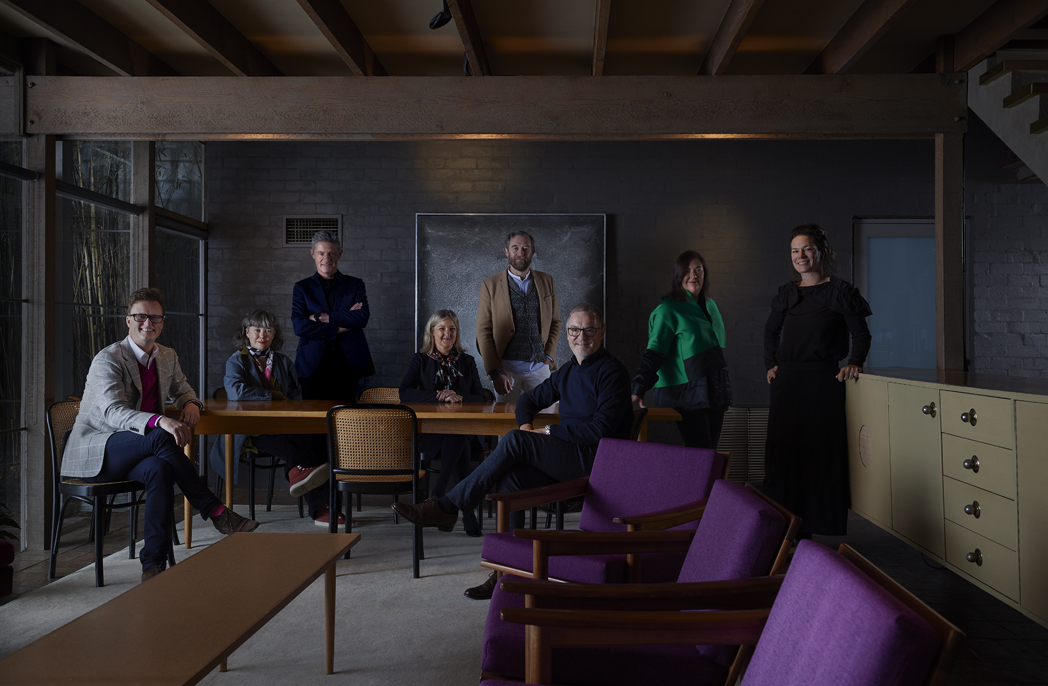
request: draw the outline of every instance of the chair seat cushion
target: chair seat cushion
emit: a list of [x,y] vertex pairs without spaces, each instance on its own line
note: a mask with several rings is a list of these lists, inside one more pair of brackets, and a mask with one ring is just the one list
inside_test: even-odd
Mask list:
[[744,684],[777,684],[781,686],[905,686],[925,683],[940,644],[938,636],[926,621],[836,552],[810,541],[801,541],[771,612],[744,680]]
[[[551,578],[579,583],[625,583],[627,568],[625,555],[586,555],[582,556],[557,556],[549,558],[549,574]],[[483,539],[482,560],[527,571],[532,571],[532,541],[512,536],[512,532],[486,534]],[[643,581],[650,583],[676,580],[686,557],[684,553],[641,555],[641,576]]]
[[[575,647],[555,649],[553,653],[553,679],[555,683],[615,685],[660,683],[671,684],[723,684],[728,670],[700,654],[694,646],[630,646],[626,647]],[[524,625],[503,621],[500,616],[503,607],[524,607],[524,595],[506,592],[497,587],[492,597],[485,627],[481,667],[484,672],[522,680],[525,674]],[[652,665],[658,665],[654,672]]]

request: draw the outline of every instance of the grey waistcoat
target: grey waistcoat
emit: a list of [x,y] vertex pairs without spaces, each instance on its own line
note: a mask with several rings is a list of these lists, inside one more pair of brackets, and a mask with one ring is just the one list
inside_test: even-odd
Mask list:
[[511,280],[507,272],[508,287],[514,322],[514,335],[510,340],[503,355],[503,359],[541,363],[545,361],[544,347],[541,338],[540,303],[534,278],[526,294],[522,292],[517,284]]

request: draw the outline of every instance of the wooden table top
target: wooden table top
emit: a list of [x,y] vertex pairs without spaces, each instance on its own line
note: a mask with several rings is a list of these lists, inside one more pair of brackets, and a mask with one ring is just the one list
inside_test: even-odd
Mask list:
[[[305,534],[253,533],[231,535],[146,582],[115,598],[0,661],[0,681],[3,685],[100,683],[109,684],[196,684],[357,543],[360,534],[309,533]],[[317,616],[317,641],[323,638],[323,617]]]

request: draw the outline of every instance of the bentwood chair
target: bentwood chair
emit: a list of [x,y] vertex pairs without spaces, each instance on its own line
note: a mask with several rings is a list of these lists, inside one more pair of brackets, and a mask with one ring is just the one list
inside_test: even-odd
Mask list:
[[[401,405],[357,403],[332,407],[327,414],[329,445],[329,501],[331,509],[329,531],[337,534],[337,518],[334,507],[336,490],[361,494],[411,495],[413,504],[422,502],[427,485],[427,471],[423,468],[417,446],[418,423],[415,414],[410,408]],[[422,527],[413,524],[413,578],[419,578],[419,561],[423,555]],[[345,533],[353,532],[347,497]]]
[[[269,471],[269,476],[267,490],[266,511],[271,512],[274,492],[276,471],[285,467],[285,461],[252,445],[248,436],[238,458],[241,463],[245,463],[248,467],[248,494],[249,518],[255,520],[255,470]],[[223,493],[224,479],[224,473],[216,473],[215,493]],[[227,391],[223,385],[214,390],[212,396],[215,400],[228,398]],[[304,518],[304,500],[301,496],[297,499],[299,518]],[[225,440],[221,434],[217,439]]]
[[[144,484],[133,480],[99,483],[86,482],[78,478],[60,476],[65,442],[79,412],[80,400],[68,400],[53,403],[47,410],[46,417],[50,446],[52,474],[52,525],[48,575],[49,580],[55,578],[58,552],[62,527],[69,503],[76,501],[92,506],[92,520],[89,539],[94,541],[96,587],[104,587],[103,544],[110,512],[115,509],[128,509],[130,522],[129,530],[128,557],[134,560],[136,551],[137,515],[138,506],[144,504]],[[115,495],[129,494],[128,501],[121,503],[115,503]],[[175,565],[173,546],[168,552],[169,565]],[[172,530],[173,539],[178,535]],[[143,497],[137,496],[141,490]]]
[[[697,530],[563,535],[550,537],[550,532],[518,531],[518,535],[534,537],[536,565],[547,567],[550,556],[684,549],[688,554],[675,583],[623,585],[553,584],[532,581],[523,585],[538,591],[531,598],[533,607],[584,607],[593,602],[599,607],[616,606],[621,596],[626,604],[636,596],[682,599],[705,582],[719,582],[784,572],[792,544],[800,525],[800,519],[752,487],[719,479],[713,487]],[[659,681],[663,683],[690,683],[689,674],[707,674],[722,682],[730,671],[738,674],[749,655],[731,647],[706,645],[656,650],[614,648],[561,649],[554,655],[553,676],[558,683],[604,683],[649,684],[651,673],[638,678],[629,664],[651,659],[655,653],[662,662]],[[503,609],[525,607],[525,594],[505,590],[513,584],[505,576],[502,587],[495,590],[489,608],[482,653],[482,670],[485,675],[522,679],[525,675],[525,627],[500,620]]]
[[[596,533],[633,530],[696,529],[708,496],[716,480],[726,478],[730,455],[710,450],[607,438],[600,440],[590,476],[544,487],[486,496],[498,503],[498,532],[484,536],[481,564],[489,569],[529,577],[533,575],[532,542],[507,531],[510,512],[572,497],[585,496],[579,524],[580,531]],[[557,580],[592,583],[620,583],[628,580],[671,581],[677,578],[685,557],[683,549],[678,552],[629,557],[617,554],[558,557],[550,562],[549,577]],[[545,531],[535,533],[556,538],[576,535],[573,531]]]
[[[618,646],[624,656],[648,651],[649,659],[632,661],[627,668],[632,675],[671,682],[715,685],[737,683],[696,672],[667,675],[664,651],[698,645],[755,644],[755,651],[741,682],[743,686],[908,686],[945,684],[965,638],[962,632],[844,543],[836,551],[804,539],[798,545],[785,577],[769,577],[699,585],[687,600],[675,603],[656,595],[604,604],[602,609],[566,610],[539,603],[534,609],[508,608],[502,611],[503,620],[528,626],[526,681],[535,684],[552,684],[550,676],[558,671],[558,651],[575,646]],[[619,673],[598,683],[624,683]],[[528,583],[504,581],[505,589]],[[588,677],[582,681],[557,683],[591,683]],[[601,672],[616,665],[600,665]]]

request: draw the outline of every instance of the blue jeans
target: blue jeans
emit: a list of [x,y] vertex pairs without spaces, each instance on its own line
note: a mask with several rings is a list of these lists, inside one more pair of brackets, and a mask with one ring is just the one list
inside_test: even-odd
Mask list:
[[144,519],[144,544],[140,554],[143,570],[166,560],[171,544],[171,528],[173,524],[174,486],[178,486],[188,501],[207,519],[212,511],[223,503],[201,482],[192,463],[187,458],[182,447],[178,447],[173,436],[160,428],[147,429],[145,435],[128,432],[117,432],[108,439],[101,471],[95,476],[83,480],[96,483],[131,479],[144,484],[146,496]]
[[[488,492],[510,492],[554,484],[586,476],[591,472],[596,451],[596,446],[581,446],[553,437],[526,431],[514,430],[509,432],[493,451],[474,471],[447,494],[447,499],[462,511],[468,511],[476,507]],[[513,513],[510,526],[523,527],[523,511]]]

